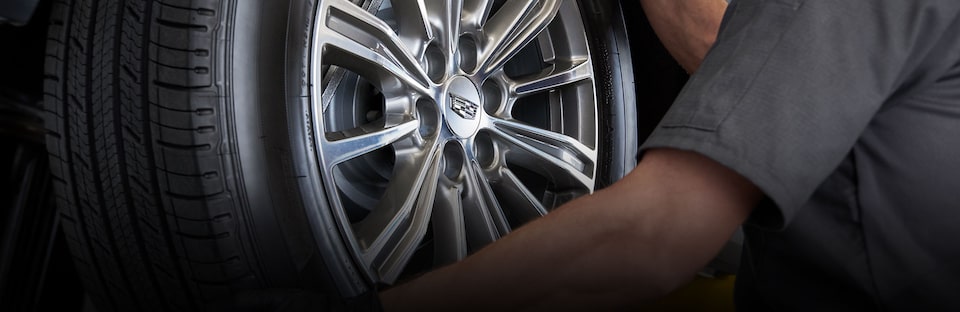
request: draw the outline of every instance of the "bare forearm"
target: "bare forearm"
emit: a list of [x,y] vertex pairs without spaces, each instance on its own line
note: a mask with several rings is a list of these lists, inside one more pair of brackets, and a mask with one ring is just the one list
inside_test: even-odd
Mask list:
[[446,311],[461,310],[494,311],[525,310],[551,303],[557,304],[557,300],[594,301],[592,297],[610,297],[610,291],[596,285],[605,273],[592,272],[589,277],[579,276],[578,272],[596,271],[599,266],[608,272],[611,265],[596,266],[594,257],[598,253],[608,253],[603,249],[623,249],[623,245],[616,247],[612,246],[619,238],[611,241],[614,230],[597,228],[594,224],[603,223],[597,213],[582,213],[595,207],[596,196],[579,200],[535,222],[521,228],[507,237],[459,263],[428,274],[413,282],[388,291],[381,296],[388,311],[393,307],[407,306],[419,311]]
[[[578,307],[594,309],[600,304],[625,305],[661,295],[686,281],[714,255],[745,214],[730,217],[720,214],[724,207],[703,210],[710,193],[703,193],[697,185],[676,185],[668,183],[674,178],[668,173],[657,176],[631,174],[622,182],[593,195],[581,198],[526,226],[459,263],[426,275],[415,281],[383,293],[381,297],[387,310],[408,310],[429,311],[474,309],[479,310],[574,309]],[[712,233],[703,238],[701,233]]]
[[698,68],[706,54],[716,39],[722,17],[727,6],[727,0],[640,0],[651,25],[666,48],[688,73],[692,73]]
[[[646,286],[650,294],[659,294],[664,287],[656,283],[630,285],[625,281],[635,279],[625,276],[637,267],[655,268],[650,258],[634,257],[627,246],[639,243],[627,239],[610,222],[604,211],[602,193],[577,201],[517,231],[460,263],[429,274],[409,285],[398,287],[395,294],[388,292],[383,297],[385,307],[392,307],[391,294],[405,302],[421,296],[423,301],[409,302],[416,306],[416,310],[437,311],[472,309],[487,311],[524,310],[554,304],[567,306],[571,303],[602,302],[622,302],[617,293]],[[609,263],[599,258],[618,259],[624,263]]]

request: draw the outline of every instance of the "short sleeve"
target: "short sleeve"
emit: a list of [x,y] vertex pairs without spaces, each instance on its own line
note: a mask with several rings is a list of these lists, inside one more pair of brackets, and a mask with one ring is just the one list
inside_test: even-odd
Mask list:
[[738,172],[759,187],[773,204],[754,211],[751,220],[767,228],[783,228],[819,185],[843,160],[878,110],[917,74],[914,70],[924,55],[944,36],[956,13],[937,11],[939,1],[861,0],[837,1],[815,0],[735,0],[728,8],[716,43],[657,128],[640,149],[674,148],[698,152]]

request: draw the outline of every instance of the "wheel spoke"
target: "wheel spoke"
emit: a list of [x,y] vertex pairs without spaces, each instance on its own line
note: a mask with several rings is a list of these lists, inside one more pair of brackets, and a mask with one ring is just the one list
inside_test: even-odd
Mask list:
[[437,190],[439,167],[439,151],[434,148],[428,153],[409,157],[413,163],[401,166],[386,191],[383,197],[368,217],[354,226],[359,241],[366,246],[363,254],[364,262],[376,268],[383,282],[392,283],[399,276],[425,235],[431,216]]
[[374,151],[403,139],[416,131],[420,125],[418,120],[409,120],[392,127],[385,127],[386,120],[381,118],[379,122],[339,132],[327,133],[326,138],[323,143],[322,150],[328,170],[341,163],[354,158]]
[[461,27],[468,31],[475,31],[479,30],[492,9],[494,1],[488,0],[463,0],[463,12],[461,16]]
[[484,171],[474,162],[470,162],[468,166],[472,179],[467,180],[471,192],[467,194],[469,198],[477,197],[477,200],[485,205],[485,212],[484,217],[488,219],[494,225],[499,236],[507,235],[511,230],[498,199],[495,194],[488,181],[489,179],[484,175]]
[[414,1],[405,2],[398,5],[394,5],[393,8],[397,15],[400,24],[398,34],[401,39],[416,56],[426,48],[425,44],[434,38],[434,34],[429,21],[429,14],[424,0],[416,0]]
[[524,47],[533,40],[546,28],[556,15],[561,3],[559,0],[513,0],[507,2],[487,21],[483,27],[484,40],[482,40],[478,74],[483,75],[489,74],[500,68]]
[[505,203],[511,207],[511,214],[517,215],[517,218],[525,222],[541,216],[547,213],[546,209],[539,200],[529,190],[512,171],[504,167],[498,170],[499,177],[497,185],[495,184],[497,192],[504,198]]
[[[515,121],[496,118],[491,118],[492,124],[491,131],[500,138],[532,155],[532,159],[528,157],[516,157],[522,162],[533,170],[537,170],[541,173],[555,178],[561,181],[565,178],[571,183],[589,190],[593,189],[593,180],[596,157],[596,151],[586,146],[574,138],[558,133],[526,125]],[[559,170],[551,170],[541,167],[546,163]]]
[[380,88],[385,94],[399,90],[411,90],[422,95],[430,95],[430,80],[423,69],[399,38],[386,23],[367,11],[347,1],[341,0],[327,1],[322,13],[327,15],[326,23],[318,31],[317,37],[321,40],[323,55],[332,64],[350,69],[371,80],[380,84]]
[[452,263],[466,257],[468,247],[466,239],[466,233],[460,193],[461,189],[454,182],[447,179],[437,189],[437,194],[434,205],[434,212],[432,217],[433,235],[435,247],[435,265],[441,265]]
[[441,48],[446,56],[445,71],[452,71],[456,65],[452,56],[456,54],[457,44],[460,32],[460,19],[463,0],[414,0],[394,7],[399,15],[401,24],[399,32],[400,38],[417,55],[424,51],[426,43],[437,38]]
[[467,239],[471,249],[476,250],[498,239],[509,231],[509,227],[496,198],[486,181],[481,179],[477,168],[471,164],[466,164],[467,170],[464,186],[463,203],[464,218],[467,230]]
[[430,15],[436,17],[434,22],[436,28],[440,30],[440,45],[447,55],[445,68],[449,72],[453,72],[457,66],[455,60],[452,56],[457,53],[460,31],[461,13],[463,5],[463,0],[423,0],[427,2],[427,10]]
[[510,92],[512,96],[520,97],[534,93],[556,89],[568,85],[573,84],[592,77],[592,66],[589,60],[562,61],[546,70],[541,74],[513,82],[510,86]]

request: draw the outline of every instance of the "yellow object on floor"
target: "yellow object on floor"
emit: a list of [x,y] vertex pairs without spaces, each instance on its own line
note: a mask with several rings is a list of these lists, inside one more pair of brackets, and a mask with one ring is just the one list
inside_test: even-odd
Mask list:
[[698,277],[693,281],[685,286],[680,288],[649,306],[644,308],[643,311],[717,311],[722,312],[727,311],[731,312],[735,310],[733,300],[733,292],[735,276],[731,275],[728,275],[715,278],[710,278]]

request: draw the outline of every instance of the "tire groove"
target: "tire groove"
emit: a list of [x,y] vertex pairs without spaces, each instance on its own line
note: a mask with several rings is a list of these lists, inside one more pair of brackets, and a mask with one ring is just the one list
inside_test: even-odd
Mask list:
[[187,200],[211,200],[215,198],[223,198],[227,197],[223,195],[226,194],[223,191],[211,194],[197,195],[187,195],[170,192],[166,192],[165,195],[170,196],[171,198]]
[[182,113],[195,114],[198,116],[204,116],[213,114],[213,109],[205,107],[200,107],[190,110],[186,110],[180,109],[173,107],[165,106],[158,103],[152,103],[151,101],[150,105],[158,108],[164,110],[178,113]]
[[161,128],[175,130],[180,131],[195,132],[204,133],[209,129],[216,129],[211,125],[199,125],[193,128],[177,127],[165,124],[159,122],[151,121],[154,125]]
[[181,177],[200,178],[204,178],[212,176],[214,177],[219,176],[219,173],[215,171],[211,171],[194,174],[189,174],[172,171],[162,168],[156,168],[166,174]]
[[179,220],[198,222],[226,222],[232,219],[232,213],[224,213],[213,216],[209,218],[202,219],[194,218],[189,218],[168,214],[168,216],[172,217]]
[[[71,121],[68,113],[71,107],[69,100],[63,100],[61,104],[64,112],[66,116],[60,120],[63,124],[64,138],[63,143],[64,153],[68,157],[67,162],[68,171],[70,176],[70,188],[75,203],[79,198],[80,191],[77,186],[77,177],[76,168],[72,165],[75,158],[70,150],[73,142],[71,130]],[[92,267],[95,274],[97,284],[100,285],[99,289],[106,290],[107,286],[106,280],[103,273],[103,269],[95,259],[93,246],[86,222],[83,222],[84,218],[84,214],[78,205],[70,205],[75,214],[77,221],[75,224],[79,225],[80,229],[81,235],[86,243],[75,248],[84,248],[90,257],[90,261],[81,261],[89,263],[88,267]],[[78,48],[82,49],[77,40],[73,37],[70,44],[63,44],[64,54],[64,59],[62,64],[62,72],[65,80],[69,79],[70,55]],[[107,299],[104,294],[94,292],[95,300],[99,301],[101,305],[105,302],[111,306],[114,311],[118,310],[116,302]],[[70,1],[65,14],[66,16],[65,21],[73,21],[73,13],[76,12],[76,1]],[[65,23],[64,35],[69,37],[73,30],[74,22]],[[61,85],[63,94],[72,99],[69,82]]]
[[[102,11],[100,0],[91,0],[91,8],[86,46],[90,49],[86,54],[87,61],[86,76],[90,80],[85,83],[85,90],[86,104],[91,106],[86,109],[88,150],[94,188],[98,205],[90,209],[109,209],[105,196],[103,170],[100,160],[101,152],[106,152],[107,148],[101,149],[96,145],[99,124],[95,123],[97,113],[104,113],[94,108],[99,105],[105,106],[113,103],[101,103],[94,98],[94,91],[95,85],[93,81],[95,65],[102,66],[103,64],[93,62],[98,55],[94,51],[97,46],[97,39],[101,34],[97,30],[97,24],[99,15]],[[105,233],[107,243],[98,240],[96,241],[109,251],[109,256],[114,263],[118,272],[119,281],[109,280],[119,289],[131,290],[135,288],[129,278],[130,273],[122,258],[122,254],[117,244],[117,236],[110,218],[112,214],[108,211],[100,211],[99,216],[102,223],[102,229]],[[142,300],[133,292],[126,299],[130,299],[133,306],[140,310]],[[108,138],[104,138],[105,144]]]
[[[160,226],[175,273],[160,268],[161,271],[168,274],[179,282],[188,303],[195,304],[198,300],[187,281],[185,270],[177,259],[181,259],[174,244],[174,237],[170,230],[170,224],[166,217],[167,213],[164,209],[161,189],[157,170],[149,170],[154,198],[156,213],[160,222]],[[150,120],[152,120],[149,107],[154,105],[149,99],[151,83],[146,83],[147,79],[141,79],[141,100],[143,127],[143,140],[148,143],[154,141]],[[153,1],[146,1],[144,12],[144,27],[141,45],[141,60],[150,60],[149,47],[151,43],[153,23],[153,8],[154,4],[162,5],[162,3]],[[150,62],[141,61],[141,72],[145,78],[150,76]],[[149,164],[157,165],[156,153],[147,153],[146,157]],[[155,263],[151,262],[153,266],[160,267]]]
[[135,82],[139,80],[129,67],[122,63],[121,53],[123,47],[122,42],[124,38],[124,12],[128,12],[132,16],[139,19],[134,9],[128,6],[127,0],[119,0],[116,7],[114,43],[113,50],[113,94],[114,134],[118,151],[119,175],[126,203],[126,211],[139,257],[137,264],[147,273],[147,280],[151,283],[150,288],[155,291],[160,305],[165,310],[171,310],[166,290],[160,284],[155,273],[150,265],[142,265],[151,261],[143,235],[140,231],[140,219],[133,196],[134,192],[131,183],[131,176],[128,170],[127,149],[124,134],[132,136],[136,142],[142,142],[140,137],[125,124],[123,117],[123,98],[121,92],[122,81],[120,73],[126,73]]
[[51,148],[49,159],[56,162],[54,185],[75,264],[97,309],[104,311],[154,310],[201,310],[205,301],[227,297],[240,290],[263,286],[256,257],[248,249],[249,230],[242,209],[244,198],[229,187],[239,180],[234,162],[219,151],[236,144],[230,137],[230,103],[223,99],[229,95],[223,82],[213,78],[228,74],[232,44],[223,40],[232,36],[230,10],[235,3],[222,0],[178,0],[175,6],[160,2],[172,0],[50,0],[55,2],[47,40],[44,99],[49,103],[43,110],[50,121],[46,137]]
[[215,10],[207,8],[200,8],[186,7],[178,5],[167,3],[158,3],[161,5],[165,7],[190,11],[203,12],[208,12],[215,13]]
[[209,67],[203,66],[186,67],[184,66],[177,66],[161,62],[157,60],[151,60],[149,61],[161,67],[172,69],[190,71],[203,74],[209,73]]
[[141,136],[134,131],[130,126],[126,125],[122,125],[122,133],[132,136],[135,141],[141,142],[143,141]]
[[155,142],[160,146],[170,149],[182,150],[189,151],[208,151],[212,149],[212,144],[192,144],[194,145],[186,144],[180,144],[159,140]]
[[159,42],[151,41],[151,43],[155,45],[159,48],[161,48],[175,51],[182,52],[193,53],[199,56],[205,56],[209,55],[209,50],[203,49],[185,49],[174,47],[167,45],[165,45]]
[[171,83],[158,80],[153,80],[153,84],[160,87],[176,91],[185,91],[205,89],[210,87],[209,85],[199,86],[188,86]]
[[[159,229],[155,227],[149,222],[145,218],[141,217],[140,219],[139,217],[139,221],[143,223],[147,229],[148,228],[152,232],[156,234],[160,234],[161,233]],[[151,259],[147,258],[149,259],[145,259],[145,261],[150,261]]]
[[177,235],[191,239],[198,240],[218,240],[231,237],[230,232],[221,232],[213,234],[207,235],[200,235],[192,234],[181,232],[176,232]]
[[194,24],[184,23],[158,18],[154,20],[159,24],[167,27],[185,29],[193,31],[207,32],[209,29],[206,25],[202,25]]

